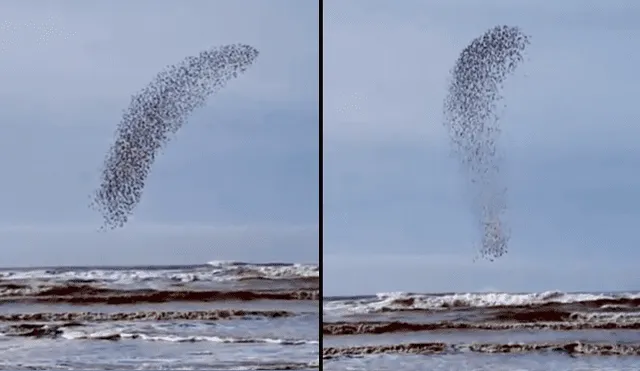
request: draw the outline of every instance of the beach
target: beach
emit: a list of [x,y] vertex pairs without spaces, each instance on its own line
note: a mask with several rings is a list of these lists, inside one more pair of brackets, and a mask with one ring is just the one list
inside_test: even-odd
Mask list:
[[617,293],[568,293],[550,291],[537,293],[443,293],[439,294],[391,293],[345,297],[327,297],[323,302],[323,364],[325,370],[483,370],[640,370],[640,293],[633,292]]
[[67,369],[98,370],[200,370],[306,370],[318,368],[319,276],[318,266],[314,264],[215,262],[205,264],[180,266],[7,268],[0,270],[0,369],[23,370],[63,370]]

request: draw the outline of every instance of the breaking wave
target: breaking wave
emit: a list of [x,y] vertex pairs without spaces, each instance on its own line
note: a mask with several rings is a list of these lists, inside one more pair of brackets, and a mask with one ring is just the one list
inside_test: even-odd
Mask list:
[[540,293],[461,293],[439,294],[391,293],[381,293],[376,296],[332,300],[325,303],[324,308],[325,313],[335,312],[345,314],[386,312],[393,311],[429,311],[472,308],[522,308],[538,306],[543,307],[567,305],[594,308],[640,307],[640,293],[566,293],[558,291],[549,291]]
[[[446,293],[442,294],[386,293],[370,296],[334,298],[325,299],[322,331],[327,347],[323,348],[323,358],[359,357],[372,354],[410,354],[423,355],[465,352],[480,353],[529,353],[553,351],[571,355],[599,355],[640,356],[640,342],[637,334],[640,329],[640,293],[568,293],[557,291],[539,293]],[[393,334],[399,334],[413,343],[407,344],[395,343],[399,336]],[[517,339],[523,342],[512,342]]]
[[24,288],[26,282],[36,281],[47,282],[94,282],[127,285],[143,282],[155,281],[164,282],[223,282],[253,279],[266,280],[311,280],[319,278],[319,266],[315,264],[287,263],[254,263],[226,261],[213,261],[206,264],[198,265],[137,266],[123,267],[98,266],[94,267],[66,267],[16,268],[5,268],[0,271],[0,290],[13,290]]

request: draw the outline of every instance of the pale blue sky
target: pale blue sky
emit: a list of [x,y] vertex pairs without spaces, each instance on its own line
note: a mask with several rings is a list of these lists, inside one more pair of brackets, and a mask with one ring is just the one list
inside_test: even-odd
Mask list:
[[[308,0],[130,1],[51,1],[6,1],[0,4],[0,46],[0,95],[4,103],[0,109],[0,165],[4,171],[0,188],[0,266],[26,265],[87,264],[203,263],[210,260],[228,259],[258,261],[318,261],[318,84],[319,54],[317,2]],[[198,110],[155,164],[133,222],[120,231],[97,233],[100,215],[87,207],[90,193],[98,186],[98,174],[123,110],[128,105],[131,95],[143,88],[163,68],[212,46],[238,42],[254,46],[261,52],[254,66],[208,101],[208,107]]]
[[[636,1],[460,1],[438,1],[328,0],[324,6],[324,55],[323,66],[324,272],[325,295],[364,294],[387,291],[411,291],[415,292],[489,290],[522,291],[545,290],[613,290],[640,289],[637,263],[640,258],[640,147],[637,139],[640,132],[640,48],[640,4]],[[527,61],[507,82],[504,92],[507,108],[502,117],[504,135],[500,144],[508,156],[505,168],[512,236],[509,255],[494,263],[473,261],[479,236],[465,194],[465,183],[457,161],[449,156],[449,143],[443,127],[441,106],[446,93],[448,74],[460,51],[473,39],[499,23],[519,26],[532,37]]]

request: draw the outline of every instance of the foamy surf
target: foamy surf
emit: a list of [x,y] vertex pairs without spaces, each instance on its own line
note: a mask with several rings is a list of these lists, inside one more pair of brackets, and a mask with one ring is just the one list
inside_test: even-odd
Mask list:
[[[490,357],[512,357],[517,354],[524,359],[535,357],[610,357],[617,360],[621,357],[631,357],[637,360],[640,355],[640,294],[633,292],[622,293],[618,292],[575,293],[556,291],[535,293],[458,293],[428,294],[397,292],[365,296],[324,298],[323,307],[323,368],[329,370],[354,369],[402,369],[405,364],[410,368],[420,365],[457,365],[451,369],[465,369],[466,359],[482,361]],[[495,358],[493,365],[500,365],[506,361]],[[362,358],[362,362],[352,362],[356,358]],[[528,369],[524,364],[520,369]]]
[[[3,339],[0,350],[7,362],[0,361],[0,369],[244,369],[250,370],[309,369],[312,361],[318,358],[318,311],[319,279],[316,266],[290,263],[265,263],[219,262],[211,265],[131,267],[61,267],[0,270],[0,335]],[[203,350],[215,350],[215,356],[203,354]]]
[[539,293],[463,293],[441,294],[424,294],[397,292],[389,293],[380,293],[373,296],[342,300],[331,300],[324,305],[325,314],[371,313],[384,311],[403,310],[445,310],[454,308],[520,307],[553,304],[591,304],[609,308],[619,306],[629,305],[640,306],[640,293],[635,292],[625,293],[567,293],[559,291],[548,291]]
[[101,331],[93,333],[87,333],[76,331],[63,331],[57,337],[68,340],[108,340],[112,341],[121,340],[140,340],[158,342],[173,342],[177,343],[192,342],[208,342],[226,344],[265,344],[295,346],[300,345],[311,345],[318,344],[317,340],[294,339],[260,338],[242,338],[211,336],[201,336],[155,335],[140,333],[132,333],[108,331]]
[[282,280],[302,278],[319,278],[319,268],[317,264],[284,263],[270,263],[266,264],[228,261],[212,261],[207,264],[197,265],[151,266],[115,267],[59,267],[27,268],[15,269],[7,268],[0,270],[0,279],[7,285],[10,281],[21,282],[41,282],[46,283],[56,282],[60,283],[69,282],[97,282],[118,285],[129,285],[156,281],[168,283],[211,282],[220,282],[251,279],[265,279]]

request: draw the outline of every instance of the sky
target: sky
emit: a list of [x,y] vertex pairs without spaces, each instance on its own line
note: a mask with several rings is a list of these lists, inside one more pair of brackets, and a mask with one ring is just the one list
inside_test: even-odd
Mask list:
[[[552,291],[640,290],[637,262],[640,258],[640,146],[636,145],[640,129],[640,106],[636,101],[640,93],[640,49],[636,46],[640,35],[640,4],[636,1],[599,1],[569,0],[558,2],[491,0],[427,1],[327,0],[323,10],[323,274],[324,296],[370,294],[381,292]],[[461,166],[452,155],[442,119],[442,107],[451,68],[461,50],[477,37],[496,25],[518,26],[532,38],[524,62],[506,82],[503,92],[505,108],[500,121],[503,131],[498,147],[506,155],[502,172],[507,189],[508,221],[511,228],[510,253],[494,262],[475,261],[481,233],[476,227]]]
[[[189,264],[216,260],[318,262],[319,172],[319,11],[314,1],[279,0],[187,1],[141,0],[133,2],[55,0],[49,1],[7,1],[0,3],[0,99],[0,165],[3,170],[0,193],[0,266],[82,265],[87,264]],[[208,100],[205,108],[197,110],[156,161],[132,221],[120,230],[98,233],[102,216],[88,207],[90,195],[97,189],[104,158],[114,139],[115,130],[132,97],[166,67],[208,48],[231,43],[249,44],[261,52],[253,67]]]

